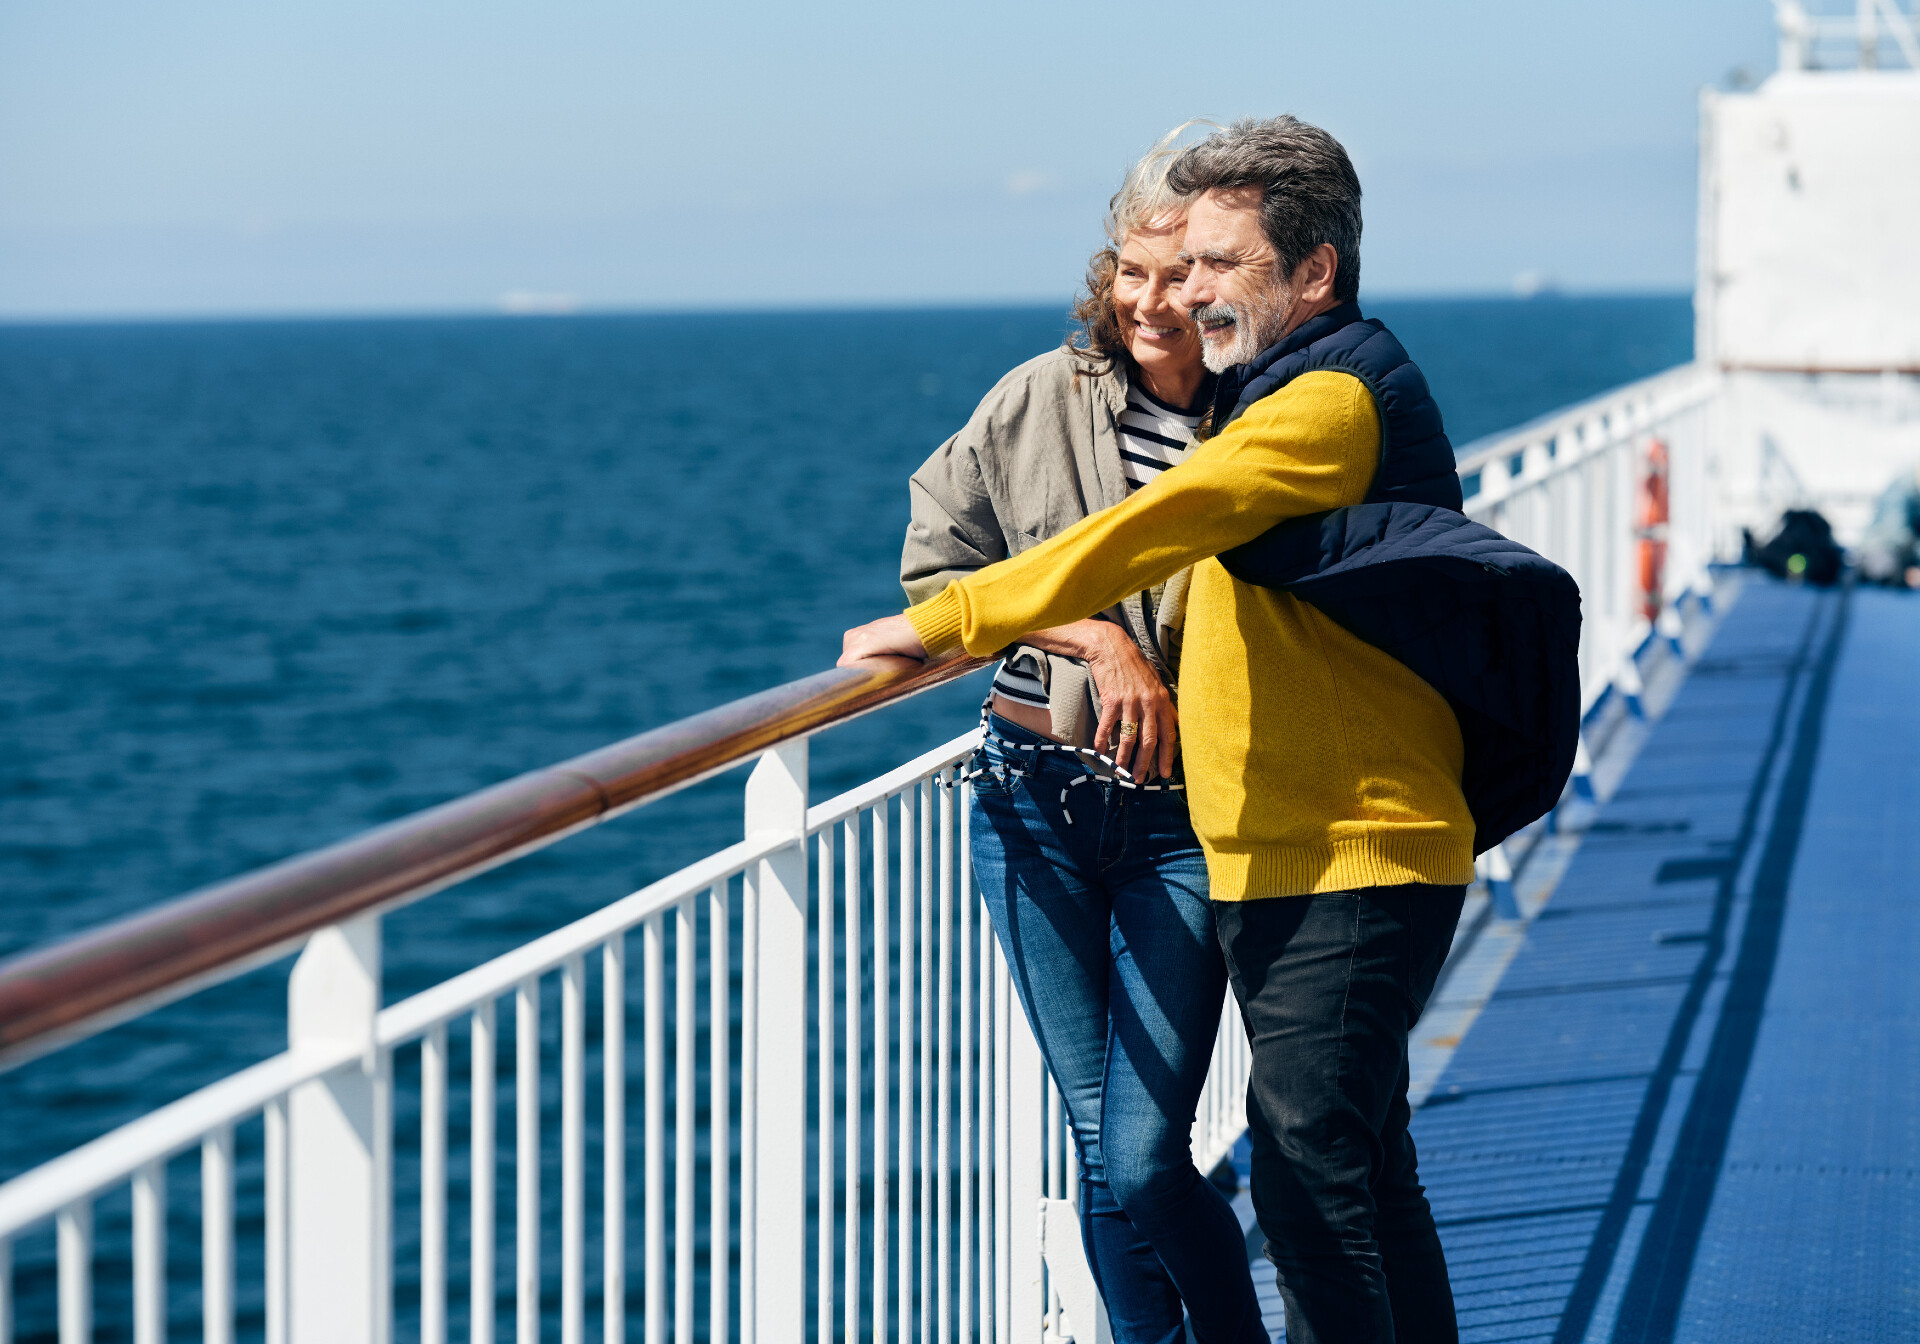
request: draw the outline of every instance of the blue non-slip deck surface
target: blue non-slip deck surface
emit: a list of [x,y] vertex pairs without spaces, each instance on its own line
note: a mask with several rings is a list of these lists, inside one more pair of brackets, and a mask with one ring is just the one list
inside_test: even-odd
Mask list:
[[1467,1341],[1920,1340],[1920,687],[1920,599],[1868,589],[1845,594],[1750,583],[1607,807],[1414,1125],[1447,1252]]

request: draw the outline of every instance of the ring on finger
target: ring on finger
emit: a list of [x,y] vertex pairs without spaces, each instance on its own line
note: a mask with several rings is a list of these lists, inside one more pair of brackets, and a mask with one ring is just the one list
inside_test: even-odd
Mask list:
[[1139,729],[1139,725],[1132,721],[1122,720],[1118,726],[1118,736],[1123,739],[1131,739],[1137,736]]

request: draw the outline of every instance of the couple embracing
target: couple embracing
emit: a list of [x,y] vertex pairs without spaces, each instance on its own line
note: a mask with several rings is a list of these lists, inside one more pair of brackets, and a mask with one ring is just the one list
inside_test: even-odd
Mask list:
[[1081,303],[1079,340],[1014,369],[915,475],[901,577],[913,607],[847,633],[843,662],[880,655],[1000,654],[972,802],[973,867],[1043,1056],[1064,1098],[1079,1156],[1081,1229],[1092,1270],[1121,1344],[1206,1344],[1265,1342],[1242,1230],[1225,1198],[1194,1166],[1188,1139],[1229,983],[1251,1042],[1252,1195],[1295,1344],[1457,1339],[1448,1273],[1409,1137],[1407,1037],[1432,991],[1472,876],[1475,824],[1462,792],[1463,734],[1448,701],[1406,666],[1285,589],[1241,580],[1219,559],[1287,522],[1384,499],[1460,508],[1453,458],[1425,382],[1392,335],[1358,310],[1360,185],[1344,148],[1319,128],[1283,117],[1237,123],[1182,151],[1168,138],[1131,171],[1112,205]]

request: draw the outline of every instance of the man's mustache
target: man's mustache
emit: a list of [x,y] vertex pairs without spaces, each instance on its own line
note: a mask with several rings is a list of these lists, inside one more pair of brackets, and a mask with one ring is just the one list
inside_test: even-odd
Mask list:
[[1189,314],[1190,318],[1198,324],[1217,323],[1232,325],[1238,323],[1238,314],[1231,304],[1216,302],[1192,309]]

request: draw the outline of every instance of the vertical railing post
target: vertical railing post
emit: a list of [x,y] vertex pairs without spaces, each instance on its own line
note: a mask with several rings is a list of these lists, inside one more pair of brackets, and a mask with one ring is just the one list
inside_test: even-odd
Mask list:
[[382,1124],[385,1070],[375,1051],[374,1025],[381,994],[380,918],[370,914],[319,931],[310,938],[293,969],[289,984],[289,1039],[292,1052],[350,1044],[363,1049],[361,1057],[293,1090],[288,1100],[289,1206],[287,1211],[291,1344],[340,1344],[343,1340],[384,1344],[389,1326],[387,1189],[390,1142]]
[[83,1199],[68,1206],[59,1213],[56,1224],[57,1266],[57,1311],[59,1344],[91,1344],[93,1337],[93,1282],[94,1220],[92,1204]]
[[755,1147],[753,1300],[741,1303],[760,1344],[790,1339],[805,1318],[807,1233],[806,1168],[807,1032],[809,869],[806,841],[809,748],[803,739],[766,752],[755,767],[746,785],[745,830],[748,836],[774,834],[792,841],[759,863],[756,886],[758,899],[756,1012],[746,1029],[755,1033],[755,1133],[748,1139]]
[[1047,1083],[1039,1049],[1021,1005],[1014,999],[1009,1004],[1008,1044],[1006,1065],[1009,1169],[1006,1183],[1009,1211],[1007,1231],[1009,1272],[1007,1337],[1015,1344],[1039,1344],[1046,1309],[1040,1224],[1043,1197],[1048,1193],[1044,1182]]
[[202,1344],[233,1344],[235,1332],[234,1213],[234,1138],[231,1124],[219,1125],[202,1140]]
[[166,1162],[156,1160],[141,1167],[133,1182],[133,1344],[165,1344],[167,1332],[166,1290]]

